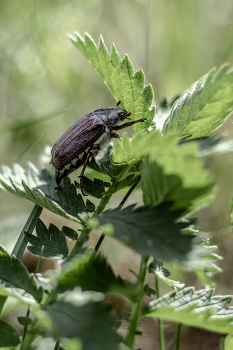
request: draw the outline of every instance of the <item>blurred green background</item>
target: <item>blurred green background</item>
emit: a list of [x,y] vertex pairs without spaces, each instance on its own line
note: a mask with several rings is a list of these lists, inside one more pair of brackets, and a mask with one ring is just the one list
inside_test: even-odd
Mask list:
[[[146,0],[29,0],[0,0],[0,7],[0,155],[0,164],[11,166],[15,161],[25,167],[29,159],[40,168],[40,154],[47,145],[52,146],[68,127],[88,112],[101,107],[115,106],[116,102],[103,82],[93,69],[72,44],[67,35],[88,33],[97,43],[101,33],[108,49],[113,41],[122,58],[127,52],[136,70],[141,68],[145,71],[146,41]],[[149,69],[148,80],[153,85],[155,105],[165,96],[169,99],[182,92],[212,68],[227,62],[232,66],[233,56],[233,0],[151,0],[150,14]],[[233,190],[232,175],[233,169],[232,154],[207,159],[207,165],[213,170],[217,180],[216,199],[210,207],[199,212],[199,228],[219,233],[212,238],[220,247],[219,253],[225,257],[225,274],[218,274],[219,293],[232,293],[231,267],[233,262],[232,253],[232,232],[229,214]],[[5,245],[11,239],[12,248],[15,242],[14,231],[19,233],[27,218],[25,214],[32,210],[33,204],[4,192],[0,191],[0,226],[1,244]],[[122,272],[125,266],[125,261],[129,262],[129,250],[121,250],[121,261],[119,265],[119,252],[113,249],[111,255],[113,263],[118,264],[117,272]],[[228,137],[233,138],[232,119],[229,118],[219,132],[228,131]],[[130,201],[134,202],[142,199],[140,194],[135,193]],[[186,279],[187,284],[193,284],[193,280],[183,274],[181,278]],[[107,255],[109,249],[108,240],[102,246]],[[131,258],[131,265],[135,265],[135,260]],[[50,216],[46,223],[52,221]]]

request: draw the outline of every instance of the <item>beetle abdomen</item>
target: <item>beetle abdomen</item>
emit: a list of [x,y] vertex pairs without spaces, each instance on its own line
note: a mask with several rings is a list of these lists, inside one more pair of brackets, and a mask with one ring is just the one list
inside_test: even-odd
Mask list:
[[[65,166],[65,165],[70,164],[72,160],[78,158],[79,160],[83,158],[82,156],[83,152],[92,146],[101,136],[105,130],[105,125],[101,119],[102,118],[84,116],[67,130],[55,144],[52,149],[52,160],[53,164],[57,169],[61,171]],[[85,159],[83,162],[75,165],[75,169],[84,163]]]

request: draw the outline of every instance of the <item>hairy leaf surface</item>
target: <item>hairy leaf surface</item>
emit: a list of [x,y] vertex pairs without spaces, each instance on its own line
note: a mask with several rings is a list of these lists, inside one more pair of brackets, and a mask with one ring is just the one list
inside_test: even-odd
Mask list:
[[100,38],[98,48],[90,36],[86,34],[83,40],[77,33],[75,39],[71,38],[72,42],[85,57],[101,77],[110,90],[113,94],[117,101],[121,101],[121,106],[127,110],[132,112],[132,120],[144,118],[149,118],[147,122],[135,124],[132,128],[136,131],[142,129],[147,129],[155,113],[155,109],[152,105],[153,97],[153,90],[150,84],[146,86],[144,85],[145,79],[143,71],[141,69],[135,72],[132,63],[126,54],[122,60],[121,59],[114,44],[112,44],[110,55],[101,36]]
[[207,135],[222,124],[224,120],[232,110],[233,106],[233,72],[229,70],[227,65],[221,67],[217,70],[213,69],[190,87],[181,96],[174,104],[170,114],[164,124],[163,133],[174,131],[179,132],[180,136],[187,136],[198,137]]
[[213,296],[213,289],[206,289],[198,291],[195,291],[193,287],[188,287],[179,292],[174,291],[167,294],[162,297],[147,304],[142,311],[142,316],[153,317],[180,323],[187,325],[205,329],[219,333],[228,333],[233,334],[233,307],[228,306],[232,298],[229,296]]
[[117,350],[121,338],[113,329],[115,323],[108,310],[99,303],[94,302],[90,302],[84,305],[76,305],[69,302],[59,301],[47,306],[46,310],[50,316],[55,325],[58,327],[59,335],[66,338],[70,338],[77,337],[81,339],[83,347],[81,348],[84,350]]
[[131,247],[140,254],[147,256],[151,255],[163,260],[168,260],[176,259],[182,261],[186,260],[188,252],[190,252],[192,248],[193,235],[183,235],[180,231],[189,225],[189,222],[177,222],[178,218],[183,214],[183,210],[169,211],[171,203],[162,203],[161,205],[151,208],[147,206],[134,209],[134,205],[129,206],[121,210],[120,209],[108,210],[98,216],[97,217],[101,225],[108,223],[110,223],[114,226],[115,234],[114,232],[115,237]]
[[69,263],[64,265],[59,276],[58,281],[57,290],[59,294],[67,290],[73,290],[77,285],[81,287],[83,291],[89,291],[93,290],[97,292],[108,293],[120,293],[130,299],[134,298],[137,292],[135,285],[132,284],[127,281],[123,280],[120,276],[116,276],[104,256],[99,254],[97,255],[88,255],[81,258],[75,258]]
[[13,256],[9,256],[7,252],[0,245],[0,280],[4,281],[17,288],[21,288],[26,292],[30,294],[39,302],[41,301],[42,297],[42,287],[38,288],[35,281],[34,277],[30,276],[22,262],[18,259]]

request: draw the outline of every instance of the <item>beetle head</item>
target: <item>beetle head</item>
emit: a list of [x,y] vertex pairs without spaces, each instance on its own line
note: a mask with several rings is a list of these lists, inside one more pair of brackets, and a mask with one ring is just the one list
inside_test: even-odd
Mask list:
[[123,121],[125,119],[129,119],[128,116],[129,116],[133,113],[132,112],[128,112],[125,110],[120,108],[116,108],[120,110],[118,111],[117,112],[118,116],[119,116],[121,121]]

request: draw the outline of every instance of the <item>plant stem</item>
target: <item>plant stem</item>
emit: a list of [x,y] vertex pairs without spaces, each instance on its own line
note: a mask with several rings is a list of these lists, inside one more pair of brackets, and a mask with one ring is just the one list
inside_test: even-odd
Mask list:
[[176,342],[176,350],[179,350],[180,343],[181,333],[181,329],[182,325],[180,322],[178,325],[177,335]]
[[22,258],[28,242],[25,236],[24,232],[32,233],[36,225],[37,220],[39,217],[41,213],[43,208],[37,205],[35,205],[25,225],[22,230],[18,239],[13,249],[12,254],[13,256],[14,254],[17,258],[21,260]]
[[[136,187],[140,180],[140,177],[139,177],[137,182],[130,187],[130,188],[126,194],[123,198],[118,207],[118,209],[121,209],[129,197],[130,195]],[[104,233],[103,235],[102,233],[95,247],[95,252],[96,254],[99,249],[105,237]]]
[[[23,337],[22,335],[22,340],[24,340],[26,335],[28,326],[25,326],[24,328]],[[30,313],[30,306],[28,306],[27,312],[26,316],[29,317]]]
[[134,348],[138,326],[140,319],[140,313],[142,300],[144,296],[143,290],[144,286],[145,278],[147,270],[147,265],[148,257],[141,256],[141,260],[140,267],[138,277],[137,287],[141,292],[142,290],[141,296],[138,300],[134,302],[132,306],[132,310],[130,320],[130,322],[127,334],[125,341],[126,346],[125,349],[129,348],[130,349],[134,349]]
[[[162,322],[159,318],[158,320],[158,324],[159,338],[159,342],[160,346],[159,348],[160,350],[164,350],[165,349],[164,342],[164,338],[163,331]],[[159,299],[160,295],[159,284],[159,280],[156,276],[155,280],[156,284],[157,299]]]
[[54,347],[54,350],[59,350],[60,343],[60,339],[58,338]]
[[41,262],[41,260],[43,253],[44,249],[44,245],[42,245],[41,250],[40,256],[37,264],[35,273],[36,275],[39,271],[40,266]]
[[149,82],[149,43],[150,35],[149,37],[150,31],[150,18],[151,2],[150,0],[146,0],[145,15],[145,46],[146,44],[145,51],[145,84],[147,85]]
[[[102,213],[108,203],[110,199],[113,194],[113,192],[107,192],[102,198],[99,205],[96,209],[92,217],[94,217]],[[70,255],[71,255],[77,250],[81,248],[84,244],[92,229],[86,228],[84,228],[72,251]]]

